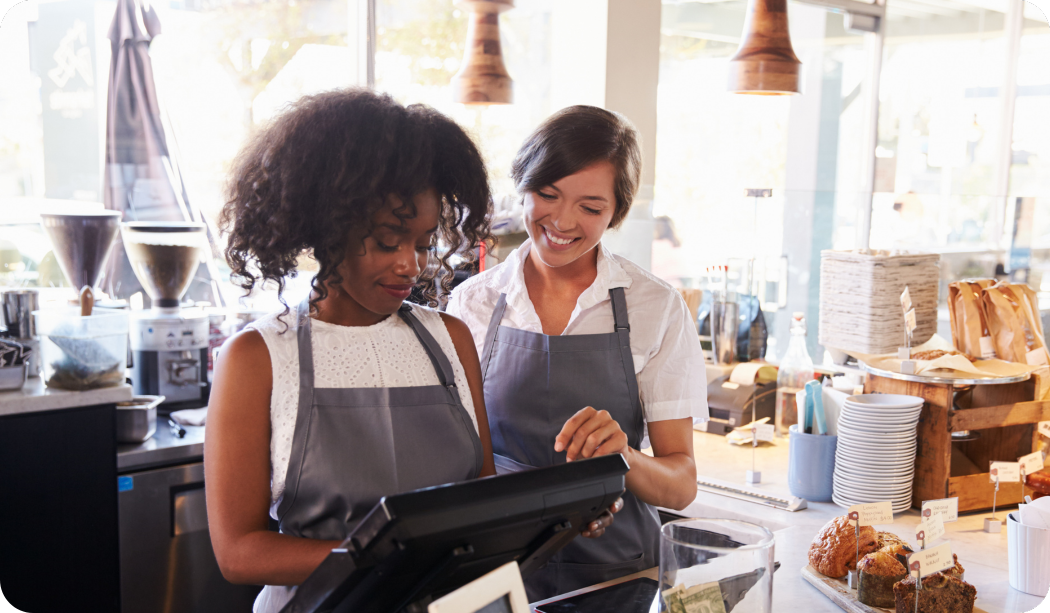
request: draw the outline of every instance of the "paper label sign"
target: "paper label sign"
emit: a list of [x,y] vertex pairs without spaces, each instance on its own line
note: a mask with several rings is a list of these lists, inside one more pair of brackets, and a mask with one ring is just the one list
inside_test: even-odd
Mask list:
[[916,535],[916,539],[924,544],[932,542],[942,537],[945,533],[945,527],[940,515],[934,515],[930,517],[923,517],[917,529]]
[[1039,434],[1045,437],[1050,438],[1050,421],[1042,421],[1044,422],[1039,422],[1038,426],[1038,430]]
[[1003,483],[1020,482],[1020,464],[1017,462],[992,462],[990,470],[990,481]]
[[859,526],[867,526],[893,523],[892,505],[890,501],[885,502],[870,503],[855,505],[849,507],[848,516],[851,521],[859,521]]
[[1026,353],[1026,360],[1028,365],[1035,366],[1047,365],[1048,363],[1047,352],[1045,348],[1039,347]]
[[954,562],[950,543],[944,543],[940,545],[913,553],[908,556],[909,568],[912,572],[918,571],[920,577],[925,577],[929,575],[954,566]]
[[992,337],[986,336],[982,336],[979,341],[980,350],[982,359],[995,359],[997,355]]
[[949,498],[926,501],[922,502],[922,517],[927,518],[935,515],[939,515],[944,523],[958,521],[958,497]]
[[909,288],[907,285],[900,297],[903,310],[906,312],[912,309],[912,301],[911,301]]
[[909,334],[913,332],[917,327],[915,311],[912,309],[905,314],[905,321],[907,330]]
[[755,438],[759,441],[764,441],[773,442],[775,435],[775,426],[772,424],[765,423],[761,424],[754,424],[752,427]]
[[1042,451],[1037,451],[1021,457],[1018,461],[1023,472],[1027,476],[1044,469],[1044,460]]
[[721,384],[722,388],[726,389],[735,390],[739,388],[740,384],[730,381],[726,381]]

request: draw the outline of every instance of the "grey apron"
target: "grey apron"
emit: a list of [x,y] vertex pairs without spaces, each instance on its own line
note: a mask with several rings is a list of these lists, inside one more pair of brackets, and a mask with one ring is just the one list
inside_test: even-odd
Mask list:
[[[644,422],[630,345],[628,314],[623,288],[614,288],[609,291],[615,321],[614,332],[603,334],[553,336],[500,326],[506,306],[506,294],[500,296],[489,324],[482,360],[485,399],[497,472],[504,473],[565,463],[565,452],[554,453],[554,438],[569,418],[586,406],[608,411],[628,437],[628,445],[637,449],[643,439]],[[650,568],[657,564],[660,523],[655,509],[628,492],[623,495],[624,507],[602,537],[595,539],[577,538],[552,558],[548,566],[530,575],[525,581],[530,601],[539,600]]]
[[[299,403],[284,494],[277,511],[281,533],[305,538],[343,540],[383,496],[475,478],[481,471],[483,459],[481,443],[471,419],[461,403],[451,363],[434,338],[405,305],[398,312],[422,344],[437,373],[440,385],[385,388],[315,388],[308,298],[301,303],[296,312],[299,361]],[[265,604],[257,601],[256,610],[278,610],[291,597],[293,590],[276,589]]]

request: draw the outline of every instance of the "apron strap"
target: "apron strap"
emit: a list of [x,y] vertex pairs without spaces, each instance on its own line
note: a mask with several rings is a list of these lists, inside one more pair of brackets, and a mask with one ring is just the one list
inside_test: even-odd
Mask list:
[[487,374],[487,371],[491,356],[496,334],[502,320],[506,307],[506,294],[502,292],[495,306],[495,307],[489,323],[485,338],[485,343],[481,361],[483,380]]
[[623,287],[617,287],[609,290],[614,318],[614,328],[617,335],[626,379],[631,399],[637,414],[641,420],[643,414],[639,394],[638,386],[630,343],[630,327],[628,317],[628,311]]
[[310,307],[309,293],[296,308],[295,313],[299,369],[299,397],[295,424],[293,432],[292,445],[286,476],[285,492],[277,510],[277,517],[280,522],[291,507],[296,495],[306,452],[306,445],[314,402],[314,371],[312,349]]
[[456,388],[453,368],[448,358],[434,337],[418,319],[412,314],[410,306],[406,303],[399,308],[398,314],[412,329],[424,348],[434,367],[442,386],[449,388]]

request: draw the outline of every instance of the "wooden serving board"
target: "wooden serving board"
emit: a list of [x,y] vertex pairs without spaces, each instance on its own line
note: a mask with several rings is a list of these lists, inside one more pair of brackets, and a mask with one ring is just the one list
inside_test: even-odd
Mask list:
[[857,600],[855,591],[850,588],[844,578],[836,579],[822,575],[811,566],[808,565],[801,570],[804,579],[815,587],[842,609],[850,613],[883,613],[892,612],[895,610],[866,605]]
[[[855,591],[849,588],[845,578],[836,579],[825,576],[816,571],[812,566],[808,565],[801,570],[803,578],[845,611],[852,613],[895,613],[895,609],[875,607],[863,604],[857,600]],[[973,613],[986,613],[982,608],[974,606]]]

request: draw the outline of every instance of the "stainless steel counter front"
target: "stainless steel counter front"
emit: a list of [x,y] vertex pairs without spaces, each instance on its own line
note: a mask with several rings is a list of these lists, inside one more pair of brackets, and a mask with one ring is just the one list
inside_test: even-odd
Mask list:
[[155,467],[199,461],[203,458],[203,450],[205,427],[184,426],[187,435],[181,439],[174,436],[169,428],[167,415],[158,415],[157,430],[153,437],[142,443],[120,444],[117,449],[117,473],[125,473]]

